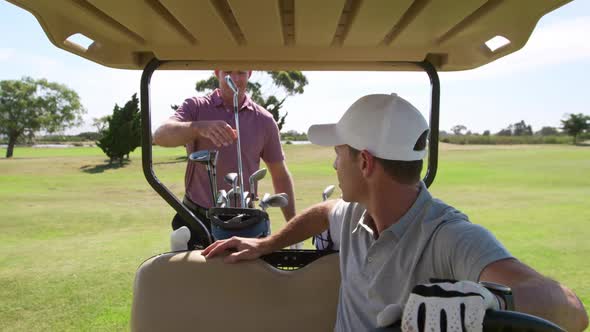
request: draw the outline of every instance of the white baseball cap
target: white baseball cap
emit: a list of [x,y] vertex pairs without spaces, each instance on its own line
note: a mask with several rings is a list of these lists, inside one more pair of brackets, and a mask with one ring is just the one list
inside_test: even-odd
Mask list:
[[358,150],[367,150],[373,155],[379,158],[388,160],[411,161],[423,159],[426,153],[426,149],[414,150],[417,141],[429,128],[428,123],[419,111],[407,101],[396,94],[375,94],[362,97],[352,104],[336,124],[328,124],[312,125],[308,131],[308,138],[312,143],[325,146],[348,145]]

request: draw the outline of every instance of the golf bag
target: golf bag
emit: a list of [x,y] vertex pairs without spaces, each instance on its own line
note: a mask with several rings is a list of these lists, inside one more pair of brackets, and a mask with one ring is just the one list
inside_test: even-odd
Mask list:
[[208,209],[208,215],[211,222],[211,232],[214,240],[220,240],[229,238],[233,236],[255,238],[265,237],[270,235],[270,222],[268,214],[264,211],[256,209],[244,208],[226,208],[216,207]]

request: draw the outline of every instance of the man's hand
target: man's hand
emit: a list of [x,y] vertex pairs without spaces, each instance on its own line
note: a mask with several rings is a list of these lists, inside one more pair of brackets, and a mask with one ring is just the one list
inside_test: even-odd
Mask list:
[[232,252],[223,260],[227,263],[235,263],[240,261],[256,259],[265,254],[270,253],[263,244],[263,239],[234,237],[224,240],[218,240],[203,250],[201,254],[207,258],[215,257],[227,252]]
[[237,134],[235,130],[228,124],[224,121],[218,120],[214,120],[212,121],[201,121],[193,122],[193,126],[195,127],[197,131],[199,136],[208,139],[219,148],[221,145],[226,146],[232,144],[237,138]]
[[404,308],[402,320],[402,331],[436,331],[441,330],[441,323],[446,322],[446,331],[482,331],[484,315],[487,309],[499,309],[498,299],[488,290],[483,286],[477,283],[469,281],[451,281],[438,283],[418,285],[414,287]]

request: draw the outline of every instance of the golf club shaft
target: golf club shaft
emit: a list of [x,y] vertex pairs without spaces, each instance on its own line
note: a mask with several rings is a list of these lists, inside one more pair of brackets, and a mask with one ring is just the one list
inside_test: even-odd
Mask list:
[[211,206],[215,206],[217,201],[216,188],[215,188],[213,183],[211,170],[210,165],[211,164],[207,163],[207,169],[209,180],[212,198],[213,202]]
[[[238,93],[237,88],[234,92],[233,102],[234,104],[234,111],[235,121],[237,136],[237,149],[238,171],[238,178],[240,190],[239,194],[240,198],[240,203],[241,207],[244,207],[243,187],[243,173],[241,153],[241,148],[240,129],[239,125],[238,102]],[[231,81],[231,77],[229,80]]]
[[214,162],[211,166],[212,166],[212,178],[213,186],[215,194],[214,197],[214,206],[217,204],[218,196],[217,180],[216,171],[216,166]]

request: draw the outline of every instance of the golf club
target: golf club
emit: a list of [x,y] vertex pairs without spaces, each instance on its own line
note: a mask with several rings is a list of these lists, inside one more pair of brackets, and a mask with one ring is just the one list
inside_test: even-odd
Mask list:
[[286,193],[278,193],[280,194],[268,195],[270,194],[265,194],[263,198],[260,202],[260,207],[264,212],[269,207],[284,207],[288,205],[288,197]]
[[232,204],[235,204],[235,200],[234,202],[233,199],[234,190],[232,187],[227,193],[227,207],[232,207]]
[[250,193],[247,191],[246,190],[243,194],[245,198],[245,206],[243,207],[248,208],[249,208],[248,203],[249,205],[250,199]]
[[216,206],[219,207],[226,207],[228,204],[227,193],[224,189],[220,189],[217,196]]
[[239,203],[240,197],[241,199],[240,193],[241,195],[241,190],[240,186],[236,186],[235,190],[231,190],[231,192],[232,193],[228,194],[228,200],[231,200],[229,201],[234,203],[232,203],[232,207],[241,207]]
[[235,191],[233,188],[228,191],[227,194],[227,199],[228,201],[227,206],[230,207],[239,207],[238,202],[240,198],[240,188],[241,187],[237,186]]
[[328,185],[324,190],[322,194],[323,201],[325,201],[331,196],[334,191],[335,187],[334,185]]
[[[237,136],[237,148],[238,170],[238,175],[239,185],[242,191],[244,187],[243,182],[243,173],[241,153],[241,149],[240,130],[239,126],[238,103],[238,89],[237,87],[229,75],[225,75],[225,80],[228,85],[234,94],[233,99],[233,104],[235,121]],[[240,192],[240,202],[242,208],[245,205],[243,192]]]
[[[213,185],[213,187],[216,193],[217,193],[218,189],[217,184],[217,180],[216,165],[219,153],[218,150],[210,150],[209,152],[210,156],[209,161],[210,159],[211,173],[211,177]],[[218,197],[216,195],[215,197],[214,204],[216,203]]]
[[235,192],[237,184],[236,185],[237,179],[237,173],[233,173],[233,172],[225,175],[224,180],[229,184],[232,186],[232,190],[229,191],[228,192],[228,199],[231,198],[230,193],[230,191],[231,191]]
[[[315,244],[316,249],[323,250],[331,248],[332,242],[330,228],[319,234],[312,236],[312,244]],[[322,193],[322,200],[325,201],[332,195],[335,189],[335,185],[328,185]]]
[[251,175],[249,179],[249,183],[250,187],[249,188],[253,202],[257,199],[257,191],[256,186],[259,180],[263,179],[268,171],[264,168],[258,170]]
[[217,151],[201,150],[194,152],[189,155],[189,159],[190,161],[205,165],[208,173],[210,187],[212,199],[212,205],[216,205],[215,204],[217,200],[216,192],[217,194],[216,182],[213,178],[212,175],[211,158],[217,159]]

